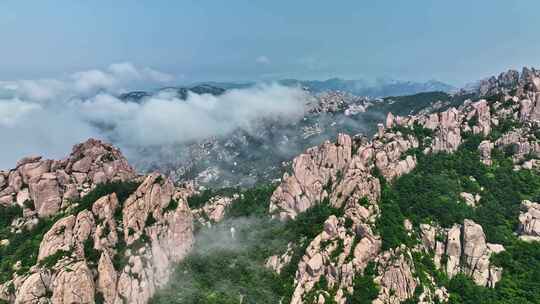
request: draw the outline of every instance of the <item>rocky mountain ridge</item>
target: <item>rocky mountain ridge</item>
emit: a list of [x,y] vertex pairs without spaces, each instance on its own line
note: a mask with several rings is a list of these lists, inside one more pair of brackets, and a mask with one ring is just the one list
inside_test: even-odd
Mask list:
[[[490,266],[489,259],[492,253],[499,253],[505,250],[502,245],[486,243],[482,227],[469,219],[442,233],[443,242],[435,241],[435,235],[442,234],[429,225],[422,226],[423,243],[421,247],[402,249],[380,253],[381,239],[374,231],[375,219],[380,212],[377,203],[381,195],[381,186],[374,173],[381,174],[388,182],[411,171],[416,165],[416,156],[405,154],[412,149],[420,149],[424,154],[441,152],[450,153],[456,151],[462,142],[464,133],[480,134],[486,136],[507,119],[522,120],[535,128],[519,129],[504,134],[494,143],[485,141],[480,144],[484,163],[489,163],[489,152],[493,149],[513,148],[516,163],[526,155],[538,156],[537,143],[538,138],[525,136],[532,130],[537,129],[536,105],[540,103],[540,75],[533,70],[534,78],[526,68],[520,82],[511,82],[519,85],[516,91],[522,93],[517,96],[502,95],[500,100],[489,103],[483,99],[476,102],[467,101],[460,107],[433,114],[404,117],[395,117],[389,112],[385,125],[379,124],[379,130],[372,141],[354,140],[346,135],[339,135],[336,143],[327,142],[295,158],[293,162],[293,173],[283,175],[283,181],[272,195],[269,212],[279,219],[286,220],[291,219],[318,203],[328,203],[335,207],[344,208],[344,214],[340,219],[332,215],[325,223],[324,230],[309,245],[298,266],[295,281],[296,288],[291,303],[305,303],[317,283],[324,277],[328,289],[333,290],[331,295],[321,290],[315,303],[337,302],[346,304],[346,295],[352,293],[354,275],[364,271],[369,261],[377,261],[378,265],[385,265],[390,256],[401,261],[396,267],[381,266],[377,280],[381,287],[380,293],[374,303],[399,303],[412,297],[419,282],[413,275],[413,266],[405,261],[412,251],[424,250],[435,252],[434,262],[437,267],[441,267],[441,256],[445,255],[446,273],[450,277],[461,271],[471,276],[478,285],[492,287],[500,280],[503,269]],[[421,294],[418,298],[421,303],[432,303],[436,294],[439,301],[447,300],[445,289],[437,289],[435,294]],[[426,138],[416,137],[411,130],[427,129],[431,135]],[[521,216],[523,227],[530,227],[531,214]],[[500,93],[499,86],[493,84],[489,91]],[[510,72],[501,75],[498,79],[506,79],[508,74],[516,75]],[[337,259],[332,258],[339,247]],[[512,136],[516,131],[521,135]]]
[[[537,137],[540,103],[540,74],[534,70],[512,89],[505,92],[497,82],[491,89],[498,94],[439,111],[403,116],[389,113],[372,138],[339,134],[335,142],[327,141],[297,156],[269,196],[262,212],[271,223],[288,226],[318,207],[331,208],[333,214],[323,217],[320,230],[305,221],[313,237],[292,240],[274,255],[268,254],[262,264],[284,277],[292,270],[292,288],[290,296],[280,296],[277,300],[293,303],[354,303],[358,297],[373,303],[401,303],[407,301],[434,303],[455,301],[455,290],[444,281],[465,277],[481,288],[495,289],[504,279],[510,263],[503,267],[496,259],[517,245],[499,237],[505,243],[493,242],[491,227],[463,215],[463,220],[446,223],[436,218],[391,218],[392,224],[405,234],[398,244],[388,242],[392,234],[385,232],[389,209],[388,194],[394,185],[423,166],[427,156],[459,154],[465,145],[487,169],[486,179],[495,174],[488,169],[500,165],[501,154],[511,160],[513,172],[535,170],[540,151]],[[34,157],[22,159],[12,171],[0,172],[0,198],[5,226],[0,228],[0,247],[2,274],[0,284],[0,299],[9,303],[147,303],[170,283],[169,278],[175,275],[173,265],[186,260],[193,253],[198,229],[214,229],[227,220],[234,208],[239,215],[263,202],[253,201],[243,192],[206,198],[196,206],[189,202],[200,194],[191,182],[176,185],[166,176],[156,173],[138,176],[117,149],[96,139],[77,145],[65,160],[55,161]],[[534,242],[540,234],[538,227],[538,204],[524,200],[514,220],[520,224],[513,232],[523,240]],[[444,198],[445,203],[473,212],[483,207],[489,195],[472,175],[463,180],[467,192],[459,192],[463,200],[454,201]],[[231,225],[226,237],[234,241],[243,234]],[[247,290],[238,295],[241,303]],[[233,269],[240,260],[226,266]],[[245,302],[255,301],[246,295]]]
[[299,121],[288,122],[264,121],[258,122],[255,127],[249,130],[238,130],[226,136],[202,139],[196,142],[158,147],[141,148],[139,154],[146,156],[136,161],[135,166],[143,172],[160,171],[177,181],[194,179],[199,184],[214,188],[237,186],[248,187],[257,183],[279,178],[280,174],[288,165],[290,160],[310,147],[319,145],[325,141],[335,138],[338,133],[361,134],[370,136],[376,132],[376,123],[390,111],[401,115],[408,114],[417,114],[420,110],[429,113],[447,108],[453,103],[462,102],[462,97],[440,92],[423,93],[418,95],[377,99],[358,96],[342,91],[330,91],[311,95],[306,98],[306,112]]
[[[110,145],[91,139],[86,142],[73,147],[73,151],[66,159],[58,161],[50,160],[45,160],[38,156],[22,158],[17,164],[16,168],[7,172],[0,171],[0,203],[6,207],[15,203],[21,207],[28,209],[32,208],[37,216],[42,217],[53,215],[69,200],[76,199],[83,195],[98,184],[116,181],[125,181],[135,177],[135,171],[128,163],[119,150]],[[30,202],[34,205],[26,208],[25,202]]]
[[[26,158],[20,161],[15,169],[2,173],[4,177],[2,205],[6,208],[21,210],[20,217],[15,217],[9,227],[3,227],[1,253],[4,278],[0,287],[0,299],[11,303],[146,303],[159,287],[164,287],[171,273],[171,265],[183,259],[189,252],[193,244],[193,227],[191,211],[187,205],[187,198],[196,192],[190,184],[176,186],[168,179],[157,173],[139,177],[118,150],[100,141],[91,139],[86,142],[75,146],[70,156],[62,161],[43,160],[38,157]],[[33,258],[17,257],[17,252],[24,249],[38,252]],[[35,241],[24,240],[26,235],[34,235]],[[35,253],[25,252],[31,256]]]

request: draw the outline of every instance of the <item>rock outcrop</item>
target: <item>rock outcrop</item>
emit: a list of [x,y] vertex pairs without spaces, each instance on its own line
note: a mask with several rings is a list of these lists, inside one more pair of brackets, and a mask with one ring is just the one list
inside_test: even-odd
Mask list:
[[[123,232],[126,245],[132,247],[124,253],[127,263],[123,268],[118,270],[118,278],[117,287],[118,297],[125,299],[130,303],[146,303],[151,296],[155,293],[156,289],[165,285],[172,270],[171,265],[185,257],[193,246],[193,236],[192,217],[186,199],[194,192],[192,188],[185,188],[175,189],[171,181],[158,174],[152,174],[146,178],[141,185],[126,201],[122,210],[123,218]],[[150,242],[143,242],[146,238]]]
[[536,91],[536,92],[540,91],[540,71],[533,68],[532,69],[524,67],[520,75],[519,71],[511,70],[502,73],[497,77],[491,77],[480,82],[478,89],[478,93],[482,96],[489,96],[508,93],[514,89],[517,93],[527,90]]
[[492,165],[491,152],[494,147],[494,144],[488,140],[483,140],[480,144],[478,148],[481,160],[484,164],[489,166]]
[[492,287],[501,279],[502,269],[498,267],[491,265],[489,259],[492,254],[504,251],[504,246],[497,244],[491,244],[486,242],[485,235],[481,226],[470,220],[465,220],[462,226],[457,224],[448,229],[443,229],[424,224],[420,226],[423,246],[428,250],[435,253],[434,261],[437,268],[443,268],[450,278],[461,272],[472,277],[475,283],[481,286]]
[[[60,205],[41,215],[64,214],[44,235],[37,254],[38,263],[25,273],[15,273],[12,279],[0,285],[0,299],[15,303],[141,303],[146,303],[157,289],[165,285],[172,271],[172,265],[186,257],[193,245],[193,226],[191,212],[186,201],[195,191],[190,183],[177,187],[167,178],[155,172],[143,178],[135,179],[141,182],[137,189],[121,203],[115,192],[102,196],[85,209],[70,208],[59,210]],[[110,181],[133,181],[135,174],[117,150],[98,141],[91,140],[83,144],[75,146],[74,151],[68,159],[60,162],[43,161],[39,158],[24,159],[8,176],[14,181],[19,175],[22,181],[29,181],[31,199],[45,195],[43,191],[37,191],[34,197],[32,183],[47,180],[49,175],[57,175],[59,204],[65,197],[63,185],[70,185],[66,181],[76,182],[76,193],[82,195],[101,184]],[[60,171],[66,179],[59,182]]]
[[[344,210],[344,216],[327,218],[323,232],[310,242],[298,266],[292,303],[302,303],[307,295],[317,294],[319,303],[323,303],[329,294],[314,289],[323,275],[337,303],[344,303],[346,294],[353,292],[352,282],[355,275],[362,272],[369,261],[378,261],[378,273],[377,282],[381,287],[378,303],[396,303],[411,298],[418,283],[413,265],[408,258],[411,248],[380,253],[380,239],[374,231],[373,224],[379,215],[380,185],[376,177],[383,176],[388,182],[415,169],[417,153],[456,152],[465,137],[475,135],[486,138],[478,147],[481,161],[488,166],[493,165],[492,154],[494,149],[511,154],[519,168],[528,169],[540,167],[534,157],[540,156],[540,148],[535,130],[540,119],[540,72],[525,68],[522,73],[511,71],[481,83],[479,95],[486,97],[477,101],[466,100],[462,105],[437,113],[424,112],[420,114],[403,117],[388,113],[385,122],[378,124],[376,133],[371,141],[340,134],[335,143],[328,142],[308,150],[293,160],[292,172],[284,175],[281,183],[271,197],[270,212],[274,218],[289,220],[317,204],[325,203]],[[425,225],[420,226],[423,248],[434,254],[434,264],[452,277],[461,272],[471,277],[480,286],[493,287],[501,278],[502,270],[489,262],[491,256],[504,250],[502,245],[487,243],[482,227],[469,219],[446,229]],[[535,234],[536,208],[528,204],[520,216],[522,238]],[[448,301],[448,292],[432,283],[434,288],[426,289],[418,299],[421,303],[428,303],[437,297],[441,301]],[[478,193],[461,192],[461,200],[473,208],[482,200]],[[274,256],[267,262],[274,269],[279,269],[283,256]],[[413,225],[409,224],[407,230],[410,237],[415,235]]]
[[[317,204],[325,202],[335,207],[344,209],[345,215],[341,218],[330,217],[325,224],[325,230],[310,243],[298,267],[295,282],[296,287],[291,303],[302,303],[305,295],[311,292],[321,276],[325,276],[330,287],[337,291],[334,299],[339,303],[344,303],[345,295],[353,292],[352,283],[356,273],[362,273],[368,262],[378,257],[381,241],[373,231],[373,224],[379,213],[377,202],[380,197],[379,179],[374,176],[373,172],[378,171],[386,180],[390,181],[413,170],[416,165],[416,156],[407,152],[424,146],[424,153],[451,152],[456,151],[461,143],[461,128],[467,116],[454,107],[449,110],[439,113],[407,117],[394,116],[390,113],[387,117],[386,126],[380,125],[379,131],[372,140],[355,140],[344,134],[339,135],[336,143],[327,142],[320,146],[311,149],[294,159],[292,173],[284,175],[281,183],[271,197],[270,212],[276,218],[283,220],[293,219],[300,213]],[[470,105],[466,108],[469,118],[477,117],[476,133],[484,134],[491,130],[491,120],[489,108],[484,100]],[[400,301],[411,297],[414,290],[389,281],[382,280],[388,286],[380,297],[381,301]],[[449,263],[452,274],[460,269],[461,245],[458,240],[458,248],[449,242],[448,254],[452,256]],[[432,131],[432,137],[428,140],[413,136],[415,128],[424,128]],[[274,257],[271,264],[277,264],[278,257]],[[477,278],[479,284],[487,285],[488,281],[484,282]],[[353,228],[344,226],[347,220]],[[406,280],[409,288],[414,284]],[[395,273],[389,272],[388,276],[393,277]],[[477,203],[477,198],[473,196],[473,201]],[[485,269],[479,270],[484,275]],[[400,130],[406,131],[405,136]]]
[[[374,259],[380,250],[381,242],[374,234],[370,227],[360,222],[365,219],[357,218],[351,227],[346,227],[344,218],[337,218],[331,215],[325,223],[323,232],[316,237],[309,245],[298,266],[295,278],[295,289],[290,304],[304,303],[304,298],[313,288],[323,275],[327,281],[330,288],[337,290],[334,300],[340,303],[345,303],[345,296],[353,291],[352,285],[355,273],[362,273],[369,261]],[[350,213],[354,211],[349,208]]]
[[290,263],[292,258],[293,250],[293,244],[289,243],[286,250],[283,254],[278,254],[270,256],[266,261],[265,266],[279,274],[281,273],[282,269]]
[[408,299],[413,297],[416,288],[419,284],[418,280],[413,276],[414,268],[414,263],[411,255],[409,251],[407,251],[405,246],[403,246],[394,250],[387,251],[378,256],[375,261],[377,265],[379,276],[375,278],[375,282],[380,286],[380,291],[378,297],[372,302],[375,304],[385,304],[387,303],[398,304]]
[[[389,128],[372,141],[354,140],[345,134],[339,134],[336,144],[327,142],[318,147],[313,148],[293,160],[293,174],[285,174],[283,181],[273,194],[271,199],[270,212],[274,217],[284,220],[293,219],[300,213],[317,204],[325,202],[337,208],[343,208],[345,214],[342,218],[330,217],[325,223],[325,230],[311,241],[298,266],[295,281],[296,286],[291,303],[303,303],[305,295],[310,293],[322,275],[331,287],[337,290],[335,300],[339,303],[344,303],[346,295],[353,292],[353,281],[356,273],[362,273],[367,264],[376,257],[380,249],[381,241],[373,231],[372,226],[379,212],[377,202],[380,196],[380,180],[371,173],[377,169],[387,180],[391,180],[414,169],[416,162],[414,155],[405,155],[406,151],[420,146],[418,140],[412,136],[405,136],[399,132],[392,132]],[[276,265],[277,256],[268,262]]]
[[519,217],[519,232],[521,240],[530,241],[540,241],[540,204],[525,200],[521,204],[521,211]]
[[15,168],[7,172],[0,172],[0,204],[7,206],[16,204],[29,210],[28,215],[36,215],[40,217],[47,217],[55,214],[70,201],[84,195],[98,184],[114,181],[124,181],[134,178],[136,174],[119,150],[110,145],[95,139],[90,139],[84,143],[74,146],[72,153],[65,159],[60,161],[42,159],[42,157],[27,157],[20,160]]
[[239,197],[237,193],[231,197],[221,196],[217,196],[212,198],[200,208],[194,209],[192,212],[194,219],[203,225],[211,226],[213,223],[217,223],[221,221],[225,216],[225,212],[228,207]]
[[[488,136],[491,131],[491,119],[490,110],[488,104],[486,100],[481,100],[476,102],[471,105],[474,110],[470,112],[467,119],[469,123],[473,122],[472,125],[472,130],[473,134],[481,134],[484,136]],[[470,120],[474,118],[474,121]]]
[[271,200],[270,213],[282,219],[286,219],[295,218],[297,214],[303,212],[316,203],[321,202],[330,195],[329,190],[324,187],[331,183],[337,178],[338,174],[342,175],[345,168],[349,163],[351,159],[352,140],[348,135],[340,134],[336,143],[325,142],[321,146],[308,149],[306,153],[298,156],[294,159],[292,167],[293,171],[292,175],[285,173],[282,183],[274,193]]
[[479,202],[480,202],[481,196],[478,194],[473,194],[466,192],[462,192],[461,191],[460,196],[468,206],[472,207],[476,207]]
[[272,195],[270,207],[270,213],[283,220],[295,218],[297,214],[302,212],[316,204],[328,199],[333,206],[340,207],[346,204],[351,204],[364,197],[377,201],[380,192],[378,179],[370,173],[376,167],[388,181],[411,171],[416,166],[416,160],[414,156],[404,154],[407,150],[418,147],[418,142],[416,138],[410,136],[406,137],[398,133],[385,133],[384,137],[375,139],[371,142],[354,142],[349,135],[339,134],[336,143],[326,142],[318,147],[311,148],[293,160],[293,174],[286,173],[283,177],[283,181]]
[[[408,219],[403,223],[409,238],[421,237],[421,243],[413,247],[405,245],[382,251],[382,241],[375,224],[380,215],[381,181],[392,183],[397,178],[414,170],[422,153],[456,152],[464,139],[474,135],[485,138],[478,147],[481,162],[490,167],[502,152],[512,155],[517,169],[531,169],[539,166],[534,158],[540,156],[540,146],[536,132],[540,118],[540,72],[525,68],[522,73],[510,71],[482,82],[479,88],[481,99],[475,102],[468,100],[459,106],[448,102],[442,112],[425,111],[405,117],[389,113],[373,138],[339,134],[335,142],[326,141],[293,159],[291,172],[285,174],[270,199],[269,212],[273,218],[288,222],[318,204],[326,204],[340,210],[325,220],[322,231],[312,239],[304,239],[289,243],[285,251],[267,258],[265,266],[279,273],[299,255],[291,304],[313,302],[324,304],[330,295],[335,303],[344,304],[354,291],[355,278],[363,274],[370,263],[375,265],[374,281],[381,289],[373,303],[400,303],[406,300],[428,303],[449,301],[449,294],[426,271],[420,280],[421,269],[415,257],[432,255],[435,266],[451,278],[460,273],[468,275],[477,285],[494,288],[504,271],[489,261],[492,256],[505,250],[502,245],[488,243],[482,226],[470,220],[445,228],[427,224],[418,226]],[[138,177],[117,149],[96,140],[90,140],[75,147],[69,157],[62,161],[44,160],[38,156],[22,159],[12,171],[0,173],[0,204],[7,206],[17,204],[23,208],[24,218],[13,222],[14,230],[33,227],[41,221],[56,215],[60,217],[43,236],[37,255],[37,265],[14,274],[11,280],[0,285],[0,298],[13,303],[146,303],[155,292],[168,281],[173,263],[183,260],[193,245],[193,220],[208,226],[223,220],[226,210],[237,197],[215,197],[202,207],[191,212],[186,200],[196,192],[191,184],[177,186],[160,174]],[[106,193],[83,211],[73,202],[101,184],[112,181],[137,181],[139,185],[135,191],[120,200],[116,193]],[[523,201],[518,234],[525,240],[540,240],[540,204]],[[320,112],[342,111],[346,106],[343,95],[328,95],[311,111]],[[479,193],[459,192],[463,204],[475,207],[482,201]],[[0,246],[9,246],[9,240],[1,240]],[[322,280],[327,290],[320,289]],[[20,269],[20,262],[13,267]]]

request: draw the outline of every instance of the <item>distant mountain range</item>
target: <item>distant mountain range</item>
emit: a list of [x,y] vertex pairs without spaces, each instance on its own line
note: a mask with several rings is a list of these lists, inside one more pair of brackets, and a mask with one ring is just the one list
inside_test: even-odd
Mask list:
[[[297,86],[305,88],[314,93],[321,93],[327,91],[343,91],[358,96],[381,97],[410,95],[425,92],[431,92],[435,91],[444,92],[452,92],[457,90],[454,86],[436,80],[432,80],[425,82],[419,82],[395,80],[378,80],[374,83],[370,83],[364,80],[347,80],[339,78],[333,78],[326,80],[308,80],[284,79],[276,82],[286,86]],[[192,86],[180,87],[169,87],[160,89],[154,92],[142,91],[135,91],[126,93],[119,96],[122,100],[138,102],[144,98],[158,93],[171,92],[177,95],[179,99],[186,99],[189,91],[196,94],[211,94],[217,96],[223,94],[226,90],[246,88],[257,84],[254,82],[246,82],[242,83],[228,82],[204,82]]]
[[456,88],[448,84],[439,81],[433,80],[426,82],[418,82],[394,80],[379,80],[372,84],[364,80],[347,80],[339,78],[333,78],[323,81],[313,80],[301,80],[289,79],[278,81],[284,85],[298,85],[309,88],[312,92],[334,91],[338,90],[350,93],[359,96],[382,97],[408,95],[415,94],[423,92],[438,91],[448,92],[455,91]]
[[135,102],[139,102],[143,99],[152,96],[156,94],[175,94],[178,98],[183,100],[187,99],[189,92],[196,94],[211,94],[215,96],[218,96],[222,94],[226,91],[226,88],[205,84],[202,84],[191,87],[167,87],[159,89],[157,92],[138,91],[134,91],[122,94],[119,97],[121,100]]

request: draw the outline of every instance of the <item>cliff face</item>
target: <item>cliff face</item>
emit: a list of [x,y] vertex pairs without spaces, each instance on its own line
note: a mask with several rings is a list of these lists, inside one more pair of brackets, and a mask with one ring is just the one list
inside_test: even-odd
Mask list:
[[[480,286],[493,287],[501,278],[503,269],[491,265],[489,261],[492,254],[504,251],[503,245],[487,243],[482,226],[470,220],[455,224],[452,229],[443,229],[424,224],[419,231],[413,231],[413,227],[408,227],[411,235],[421,234],[422,245],[413,248],[403,247],[381,253],[381,238],[376,234],[375,220],[381,214],[378,202],[381,195],[381,186],[374,173],[378,172],[389,182],[413,170],[418,162],[411,149],[421,149],[424,154],[456,151],[463,141],[463,134],[478,134],[487,138],[495,129],[503,129],[503,134],[496,140],[485,140],[478,147],[483,162],[490,166],[492,149],[504,150],[512,149],[516,170],[523,168],[529,169],[537,165],[535,159],[519,164],[529,155],[540,156],[537,138],[532,135],[540,118],[535,111],[540,105],[540,76],[537,71],[525,69],[523,74],[509,72],[481,84],[480,95],[499,94],[499,100],[491,101],[481,99],[475,102],[465,101],[461,106],[438,113],[401,117],[389,113],[384,125],[380,124],[378,132],[371,141],[364,138],[352,138],[341,133],[335,143],[326,142],[322,145],[308,150],[294,159],[291,172],[284,175],[281,183],[271,197],[269,212],[276,218],[290,221],[315,204],[328,203],[345,211],[342,217],[331,216],[325,223],[324,229],[309,245],[298,266],[295,278],[295,288],[291,303],[304,303],[323,276],[332,292],[331,298],[338,303],[345,303],[347,294],[352,294],[354,278],[362,274],[370,261],[379,264],[376,281],[381,288],[376,303],[397,303],[413,297],[414,290],[421,282],[415,275],[414,265],[411,261],[411,252],[433,252],[434,263],[450,277],[460,273],[468,275]],[[537,237],[537,205],[529,202],[523,205],[524,210],[520,218],[522,233],[530,238]],[[435,287],[430,289],[425,288],[419,298],[421,302],[446,301],[448,297],[447,290]],[[503,126],[509,121],[520,121],[520,125],[506,133]],[[318,303],[324,303],[328,296],[328,292],[319,291]],[[414,129],[430,130],[427,135],[419,136],[415,134]]]
[[[85,194],[98,184],[116,181],[124,181],[134,178],[136,174],[119,150],[110,145],[94,139],[90,139],[84,143],[74,146],[71,154],[65,160],[46,160],[39,156],[22,158],[14,169],[7,172],[0,171],[0,204],[8,206],[16,203],[38,217],[42,218],[56,214],[68,200],[77,199]],[[34,213],[28,210],[33,209]]]
[[[68,158],[61,161],[43,160],[39,157],[25,158],[18,163],[16,169],[1,174],[2,204],[8,206],[18,204],[23,210],[23,215],[12,223],[13,235],[27,231],[39,230],[36,226],[50,223],[50,227],[42,236],[37,255],[37,263],[25,271],[21,270],[21,262],[17,261],[12,267],[16,270],[11,279],[0,285],[0,299],[15,303],[146,303],[156,290],[167,283],[173,264],[182,260],[189,252],[193,244],[192,216],[186,200],[195,192],[189,183],[176,188],[168,178],[156,173],[145,176],[137,176],[119,151],[107,144],[92,139],[80,145],[76,145]],[[12,246],[9,238],[3,241],[5,246]],[[134,188],[126,192],[124,188]]]
[[526,200],[522,202],[520,215],[519,216],[519,232],[521,240],[530,241],[540,241],[540,204]]
[[[390,181],[413,170],[416,165],[415,155],[406,154],[408,150],[422,148],[427,152],[454,152],[461,142],[460,130],[461,120],[461,112],[452,108],[445,112],[418,117],[396,118],[389,114],[386,123],[387,129],[380,124],[378,133],[371,142],[364,138],[352,140],[348,135],[340,134],[336,143],[325,142],[322,146],[313,148],[293,160],[293,174],[285,174],[282,183],[272,195],[269,212],[281,220],[294,219],[297,214],[325,200],[334,207],[343,208],[345,215],[341,218],[332,217],[327,220],[324,231],[312,241],[300,263],[296,275],[296,287],[291,303],[303,303],[305,296],[324,275],[330,287],[337,287],[335,299],[338,303],[345,303],[345,295],[352,293],[353,280],[356,274],[361,274],[369,262],[374,260],[380,255],[381,239],[374,231],[374,223],[380,212],[378,204],[381,194],[380,182],[373,172],[378,171],[386,180]],[[429,146],[412,135],[392,130],[394,126],[410,126],[418,124],[433,132],[433,137]],[[407,270],[406,282],[414,282],[404,290],[399,290],[396,301],[408,298],[417,283]],[[340,243],[342,252],[334,253]],[[383,255],[392,255],[395,253],[383,253]],[[331,259],[337,254],[338,258]]]
[[425,224],[421,225],[421,230],[422,244],[424,248],[434,252],[434,262],[437,268],[445,268],[445,271],[450,278],[461,272],[471,276],[476,284],[483,286],[494,287],[496,282],[500,280],[502,273],[502,269],[490,265],[489,259],[492,254],[504,251],[504,246],[497,244],[491,244],[486,242],[486,238],[483,230],[481,226],[470,220],[465,220],[463,224],[457,224],[449,229],[443,229]]
[[[285,250],[266,259],[266,266],[280,274],[291,263],[295,271],[290,303],[345,303],[361,286],[358,282],[377,285],[372,303],[398,303],[414,299],[420,303],[447,302],[450,293],[436,278],[423,270],[419,259],[426,259],[449,278],[464,274],[480,287],[494,288],[506,270],[492,261],[491,257],[509,249],[499,244],[488,242],[487,228],[467,217],[444,227],[431,220],[414,224],[408,219],[399,223],[412,241],[386,248],[378,222],[384,211],[383,198],[387,187],[420,167],[423,156],[439,153],[452,154],[472,135],[482,136],[482,141],[475,144],[481,163],[492,166],[496,155],[503,153],[510,155],[514,171],[539,168],[540,146],[537,131],[540,117],[540,74],[534,70],[525,70],[522,74],[509,72],[488,81],[480,87],[480,95],[497,94],[497,99],[469,100],[438,113],[427,113],[405,117],[389,114],[373,138],[339,134],[335,142],[328,141],[310,149],[294,158],[291,172],[285,173],[270,198],[267,215],[277,221],[293,221],[311,208],[325,203],[341,212],[328,216],[313,238],[301,240],[302,245],[289,243]],[[0,233],[1,266],[9,275],[1,274],[0,299],[13,303],[146,303],[170,278],[174,264],[183,260],[195,245],[193,221],[209,228],[226,218],[228,209],[243,195],[213,197],[192,212],[186,201],[197,192],[190,182],[177,186],[160,173],[138,176],[119,151],[110,145],[92,139],[75,147],[65,160],[45,160],[40,157],[29,157],[19,161],[14,169],[0,174],[0,203],[5,210],[21,210]],[[522,204],[516,231],[524,241],[537,241],[540,235],[538,204],[525,200]],[[469,208],[481,208],[483,194],[460,192],[461,199]],[[30,258],[24,258],[18,248],[26,249]],[[233,240],[236,232],[230,230]]]

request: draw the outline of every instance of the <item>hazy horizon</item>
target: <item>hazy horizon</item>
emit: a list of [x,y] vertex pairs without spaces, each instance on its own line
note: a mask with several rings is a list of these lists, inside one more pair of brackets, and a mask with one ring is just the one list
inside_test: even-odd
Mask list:
[[50,1],[30,2],[7,0],[0,3],[0,33],[6,42],[0,51],[0,80],[55,78],[82,70],[103,69],[113,63],[128,62],[158,70],[174,76],[176,84],[184,84],[211,81],[261,81],[291,78],[322,80],[335,77],[347,79],[372,79],[382,77],[422,82],[432,79],[459,86],[496,74],[506,69],[540,65],[540,44],[534,43],[539,22],[535,15],[540,6],[538,1],[470,1],[436,2],[424,0],[409,2],[379,1],[372,3],[345,0],[337,5],[325,2],[297,1],[293,3],[277,1],[254,4],[248,1],[237,1],[224,3],[185,1],[180,2],[160,1],[144,2],[122,1],[57,1],[54,6]]

